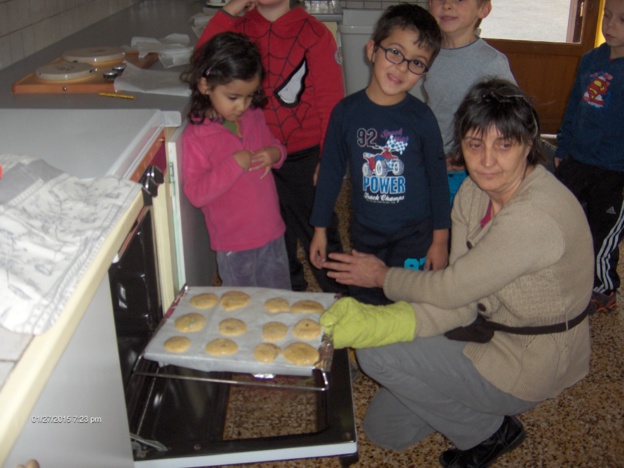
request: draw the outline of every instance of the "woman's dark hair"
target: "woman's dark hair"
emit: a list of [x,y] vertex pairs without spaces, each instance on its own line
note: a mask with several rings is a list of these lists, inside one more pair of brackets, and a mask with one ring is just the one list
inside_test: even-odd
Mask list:
[[530,145],[530,150],[526,160],[532,165],[543,164],[546,160],[542,146],[538,116],[530,100],[518,86],[508,81],[501,79],[489,79],[475,84],[469,91],[460,105],[454,117],[454,136],[455,146],[453,151],[455,162],[461,165],[466,164],[461,150],[461,142],[469,131],[475,131],[480,134],[484,134],[492,127],[496,128],[504,138],[523,144]]
[[[212,107],[210,98],[199,90],[200,81],[205,78],[209,87],[227,84],[232,81],[237,80],[248,81],[260,76],[260,83],[265,76],[260,53],[255,45],[244,35],[231,32],[224,32],[214,36],[194,53],[190,65],[181,75],[182,81],[187,82],[191,90],[191,108],[188,115],[191,124],[200,124],[204,122],[207,113]],[[257,108],[263,107],[267,100],[260,86],[252,100],[251,106]]]
[[442,41],[442,35],[438,24],[434,17],[425,9],[415,4],[401,3],[387,8],[377,22],[373,34],[372,39],[375,44],[379,44],[385,39],[390,36],[395,29],[411,30],[418,34],[418,38],[417,45],[432,52],[430,63],[426,64],[430,67],[440,50]]

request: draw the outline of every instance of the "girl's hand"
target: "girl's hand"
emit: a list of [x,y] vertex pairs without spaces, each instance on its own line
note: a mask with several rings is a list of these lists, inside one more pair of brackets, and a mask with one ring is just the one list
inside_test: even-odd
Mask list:
[[271,166],[278,162],[280,158],[280,152],[278,148],[273,146],[262,148],[254,152],[251,162],[251,166],[249,170],[255,170],[264,169],[264,172],[260,178],[264,178],[268,174],[271,169]]
[[309,259],[311,264],[318,269],[322,269],[325,261],[327,260],[326,255],[327,240],[326,233],[326,228],[315,227],[313,237],[311,240],[310,247]]
[[256,0],[231,0],[223,6],[223,10],[227,13],[232,16],[237,16],[241,13],[246,9],[249,11],[256,7]]
[[319,170],[320,172],[320,160],[316,167],[313,176],[313,186],[315,186],[317,185]]
[[242,150],[234,153],[233,152],[233,156],[241,168],[245,171],[249,171],[251,167],[253,160],[254,153],[246,150]]

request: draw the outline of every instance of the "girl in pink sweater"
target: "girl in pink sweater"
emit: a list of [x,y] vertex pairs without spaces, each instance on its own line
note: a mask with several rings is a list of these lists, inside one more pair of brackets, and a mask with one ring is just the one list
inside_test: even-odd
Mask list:
[[214,36],[193,58],[190,67],[181,77],[189,83],[192,93],[189,121],[183,135],[183,162],[184,190],[189,201],[203,211],[212,247],[217,253],[218,272],[224,286],[253,286],[290,289],[289,267],[284,240],[285,225],[280,214],[277,192],[271,169],[280,167],[286,156],[286,149],[272,134],[267,126],[261,109],[266,99],[260,86],[264,73],[258,48],[243,35],[227,32]]

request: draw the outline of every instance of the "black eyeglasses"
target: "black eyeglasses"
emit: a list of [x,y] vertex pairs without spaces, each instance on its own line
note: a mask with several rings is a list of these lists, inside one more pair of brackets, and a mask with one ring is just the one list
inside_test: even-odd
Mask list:
[[409,71],[417,75],[422,75],[429,71],[429,69],[427,65],[421,61],[416,59],[412,60],[406,59],[404,55],[400,51],[395,48],[385,48],[379,44],[376,44],[376,47],[380,48],[384,53],[386,60],[393,64],[398,65],[402,64],[403,62],[407,62]]

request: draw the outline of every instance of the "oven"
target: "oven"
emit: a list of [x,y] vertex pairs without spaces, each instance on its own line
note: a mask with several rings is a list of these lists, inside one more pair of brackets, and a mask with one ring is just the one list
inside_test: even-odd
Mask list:
[[163,175],[158,168],[149,167],[141,179],[144,188],[145,206],[109,270],[109,274],[119,354],[131,442],[135,466],[146,467],[186,467],[209,466],[302,458],[338,456],[345,467],[357,460],[357,447],[348,355],[345,349],[334,353],[330,370],[324,373],[315,370],[312,377],[276,376],[272,379],[261,379],[248,374],[225,372],[205,372],[172,365],[162,366],[143,357],[144,349],[157,330],[171,304],[165,303],[161,295],[158,250],[154,227],[153,206]]

